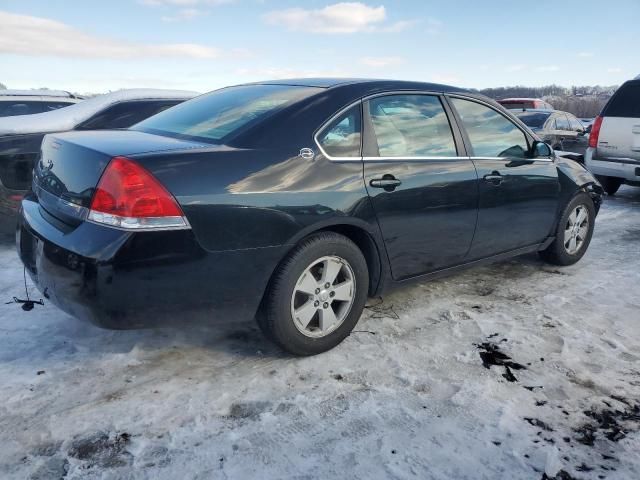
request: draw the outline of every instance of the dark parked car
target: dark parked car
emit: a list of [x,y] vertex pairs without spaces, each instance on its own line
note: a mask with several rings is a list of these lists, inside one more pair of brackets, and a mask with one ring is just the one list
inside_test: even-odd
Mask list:
[[508,109],[546,109],[551,110],[553,109],[552,105],[545,101],[541,99],[533,98],[507,98],[498,100],[498,103]]
[[125,128],[196,95],[196,93],[172,90],[129,89],[94,97],[63,109],[38,114],[0,118],[0,213],[10,218],[14,217],[19,208],[19,202],[31,186],[31,174],[35,161],[39,154],[43,136],[48,133],[72,130],[87,130]]
[[555,150],[574,152],[580,155],[584,156],[588,146],[589,138],[587,131],[587,127],[573,115],[567,112],[551,110],[524,109],[526,110],[514,110],[513,113],[525,124],[530,128],[544,141],[550,145]]
[[82,98],[65,91],[44,90],[6,90],[0,90],[0,117],[17,116],[48,112],[73,105],[81,101]]
[[559,159],[517,119],[492,100],[461,89],[433,84],[397,81],[305,79],[229,87],[198,97],[122,131],[72,132],[46,136],[35,172],[34,189],[23,201],[17,236],[18,254],[43,295],[69,314],[112,328],[134,328],[168,323],[180,327],[191,321],[236,321],[256,317],[263,331],[286,350],[301,355],[320,353],[340,343],[357,324],[367,298],[413,279],[427,279],[482,263],[535,251],[554,264],[570,265],[582,258],[590,242],[603,191],[592,175],[577,163]]

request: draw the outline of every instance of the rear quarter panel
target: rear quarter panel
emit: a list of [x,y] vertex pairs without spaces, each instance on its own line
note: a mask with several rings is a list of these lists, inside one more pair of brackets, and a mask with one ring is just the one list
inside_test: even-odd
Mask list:
[[293,244],[312,231],[336,224],[349,224],[356,225],[375,235],[375,220],[363,181],[361,162],[353,161],[338,162],[330,161],[318,153],[314,159],[304,159],[291,149],[267,150],[225,148],[212,151],[197,151],[163,155],[137,156],[133,157],[153,173],[177,199],[189,221],[199,242],[206,250],[215,251],[260,248]]

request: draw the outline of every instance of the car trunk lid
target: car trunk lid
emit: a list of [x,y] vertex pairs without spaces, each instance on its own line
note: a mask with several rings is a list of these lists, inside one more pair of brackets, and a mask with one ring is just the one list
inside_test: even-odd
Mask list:
[[128,130],[116,131],[70,132],[62,134],[47,135],[42,143],[41,157],[34,168],[33,189],[42,207],[50,214],[67,224],[73,226],[77,225],[86,219],[95,189],[105,169],[113,157],[132,155],[150,152],[167,151],[203,148],[207,146],[195,142]]
[[619,88],[601,113],[603,118],[598,138],[596,155],[600,158],[640,161],[640,81],[634,80],[625,83]]

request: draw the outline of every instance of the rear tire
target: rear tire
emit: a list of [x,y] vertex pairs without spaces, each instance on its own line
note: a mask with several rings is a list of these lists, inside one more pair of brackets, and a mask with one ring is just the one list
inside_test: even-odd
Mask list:
[[592,238],[595,224],[595,208],[592,200],[586,193],[580,192],[566,206],[556,227],[555,238],[548,248],[540,252],[540,256],[547,262],[557,265],[565,266],[575,264],[584,256]]
[[289,353],[302,356],[319,354],[336,346],[348,336],[360,318],[368,295],[369,275],[366,261],[360,249],[348,238],[334,232],[320,232],[307,237],[288,255],[278,268],[271,281],[258,317],[258,324],[265,335]]
[[623,182],[623,180],[617,177],[603,176],[596,175],[597,180],[600,182],[604,189],[607,194],[613,196],[619,189]]

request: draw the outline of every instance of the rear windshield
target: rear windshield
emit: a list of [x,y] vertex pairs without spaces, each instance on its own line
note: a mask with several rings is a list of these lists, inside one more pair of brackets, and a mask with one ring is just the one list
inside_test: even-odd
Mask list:
[[529,101],[511,101],[503,102],[505,101],[500,101],[499,103],[508,109],[517,109],[532,108],[534,107],[533,102]]
[[629,117],[640,118],[640,81],[628,81],[619,88],[606,106],[603,112],[603,116],[616,117]]
[[276,85],[246,85],[221,89],[188,101],[138,123],[131,129],[215,143],[224,143],[224,139],[237,134],[276,112],[295,102],[315,94],[323,90],[318,88],[298,86]]
[[528,112],[514,112],[519,119],[526,125],[531,128],[542,128],[544,124],[549,117],[551,113]]

